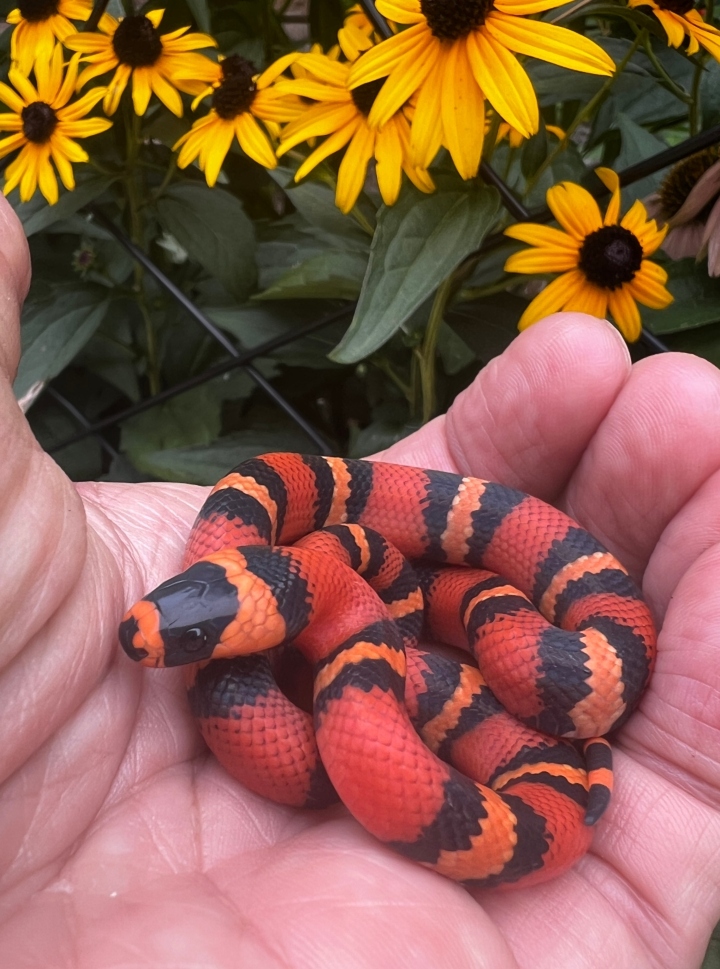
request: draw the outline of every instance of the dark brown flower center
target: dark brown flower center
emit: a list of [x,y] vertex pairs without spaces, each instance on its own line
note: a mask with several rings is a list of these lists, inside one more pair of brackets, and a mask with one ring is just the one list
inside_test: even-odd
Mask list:
[[23,108],[21,115],[23,127],[23,132],[28,141],[38,144],[46,143],[50,138],[58,122],[57,115],[51,106],[44,102],[38,101],[30,104]]
[[585,239],[580,249],[579,258],[579,267],[590,282],[605,289],[614,290],[631,281],[641,266],[643,255],[642,245],[636,236],[624,227],[617,225],[610,225],[601,228],[589,234]]
[[656,0],[657,6],[664,10],[668,10],[679,15],[683,15],[689,12],[695,5],[693,0]]
[[256,72],[255,66],[239,55],[230,55],[220,63],[222,74],[221,82],[214,92],[212,100],[212,106],[220,118],[230,120],[248,111],[251,107],[257,92],[257,88],[253,79]]
[[384,77],[361,85],[351,90],[352,99],[356,107],[363,115],[368,116],[379,93],[385,82],[386,78]]
[[40,22],[45,20],[58,13],[59,0],[19,0],[18,6],[22,17],[27,21],[32,22]]
[[[712,147],[695,154],[677,164],[668,174],[663,181],[659,191],[660,200],[663,218],[667,220],[677,213],[702,175],[720,159],[720,149]],[[702,211],[695,218],[700,221],[705,221],[715,203],[717,196],[713,196]]]
[[119,24],[113,36],[112,41],[113,48],[119,61],[133,68],[151,66],[158,60],[162,53],[163,49],[159,33],[148,18],[142,15],[125,17]]
[[487,16],[494,7],[493,0],[421,0],[421,8],[431,32],[439,39],[453,41],[466,36],[484,23]]

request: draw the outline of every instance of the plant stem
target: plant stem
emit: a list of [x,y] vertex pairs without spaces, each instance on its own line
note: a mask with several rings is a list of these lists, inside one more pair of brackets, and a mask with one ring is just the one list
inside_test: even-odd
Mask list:
[[644,48],[648,58],[658,74],[661,80],[661,84],[682,101],[692,107],[692,96],[679,85],[674,80],[667,72],[657,57],[653,49],[649,34],[644,39]]
[[646,36],[645,30],[640,30],[614,73],[604,83],[595,95],[577,114],[567,129],[564,137],[549,154],[532,177],[528,182],[526,194],[530,192],[546,169],[552,165],[581,123],[590,118],[607,97],[615,83]]
[[382,357],[371,360],[372,362],[381,372],[385,374],[400,391],[412,407],[413,402],[413,389],[411,384],[404,381],[395,371],[387,358]]
[[153,194],[153,201],[157,201],[162,196],[175,175],[177,170],[177,156],[175,152],[172,152],[169,164],[162,181],[160,185]]
[[[141,215],[142,195],[138,181],[139,170],[138,161],[139,146],[141,141],[140,118],[130,106],[125,113],[127,144],[127,160],[126,179],[131,239],[138,246],[143,247],[143,227]],[[150,393],[154,395],[160,392],[160,379],[157,352],[157,344],[154,325],[145,300],[144,279],[144,270],[141,264],[135,260],[133,269],[134,277],[134,289],[136,300],[145,324],[147,369]]]
[[437,289],[431,310],[422,346],[416,350],[419,367],[419,372],[422,394],[422,422],[427,423],[435,413],[436,407],[436,353],[440,327],[443,321],[445,310],[456,284],[454,272],[444,280]]
[[689,131],[691,136],[698,134],[700,130],[701,121],[700,102],[700,86],[704,69],[702,63],[697,63],[695,69],[691,93],[691,98],[689,104]]

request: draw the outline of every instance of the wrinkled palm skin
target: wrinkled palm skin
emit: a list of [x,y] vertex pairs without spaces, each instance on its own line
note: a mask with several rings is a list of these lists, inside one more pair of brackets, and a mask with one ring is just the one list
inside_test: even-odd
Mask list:
[[275,806],[241,789],[210,759],[188,714],[180,670],[152,671],[134,666],[119,650],[115,630],[125,607],[179,569],[184,540],[207,490],[183,485],[72,484],[36,444],[11,392],[11,380],[19,358],[19,311],[29,278],[28,250],[12,211],[0,208],[0,419],[2,426],[0,473],[0,589],[0,964],[15,969],[90,969],[208,967],[387,969],[589,969],[699,966],[712,927],[720,914],[720,373],[704,361],[675,353],[651,358],[631,368],[623,342],[608,324],[574,314],[558,315],[530,329],[489,365],[446,414],[385,453],[390,460],[496,479],[560,505],[605,543],[637,576],[662,628],[656,673],[643,703],[616,741],[616,793],[589,854],[569,874],[536,889],[475,895],[388,852],[339,809],[317,815]]

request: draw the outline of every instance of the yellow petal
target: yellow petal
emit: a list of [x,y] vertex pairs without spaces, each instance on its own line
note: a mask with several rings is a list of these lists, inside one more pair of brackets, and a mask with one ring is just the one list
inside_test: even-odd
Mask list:
[[277,167],[277,159],[267,135],[252,115],[248,113],[243,113],[235,119],[235,129],[238,140],[244,151],[259,164],[270,169]]
[[135,113],[140,116],[144,115],[148,106],[152,92],[151,81],[151,74],[152,68],[144,67],[134,69],[132,73],[132,97]]
[[640,270],[636,274],[632,281],[627,284],[630,293],[636,300],[652,309],[663,309],[672,303],[674,298],[655,274],[654,269],[661,268],[643,259]]
[[11,88],[3,82],[0,82],[0,100],[15,112],[20,115],[27,103]]
[[511,238],[537,246],[557,248],[562,251],[567,251],[578,253],[580,244],[578,240],[559,230],[551,227],[534,223],[517,223],[505,229],[504,234]]
[[405,66],[408,62],[412,71],[412,63],[418,51],[426,48],[432,36],[425,22],[412,26],[384,41],[367,52],[353,64],[347,85],[352,88],[388,75],[397,66]]
[[563,5],[564,0],[495,0],[494,4],[494,8],[504,13],[517,16],[529,15],[556,8]]
[[441,101],[443,140],[461,177],[466,180],[475,176],[479,167],[482,150],[485,124],[484,115],[484,98],[472,70],[465,43],[455,42],[448,50],[445,65]]
[[225,159],[230,148],[235,134],[235,127],[233,122],[220,119],[218,124],[213,127],[212,134],[212,141],[207,140],[203,143],[207,152],[204,162],[203,168],[206,178],[207,184],[212,187],[216,182]]
[[611,169],[604,167],[599,167],[594,171],[608,190],[612,193],[610,202],[609,202],[604,220],[604,225],[614,225],[618,223],[620,212],[620,181],[618,175]]
[[467,39],[468,54],[476,80],[496,111],[526,138],[538,130],[539,114],[537,99],[529,77],[515,57],[487,33],[480,30],[469,35]]
[[394,117],[383,128],[378,131],[375,144],[376,174],[381,195],[385,204],[389,206],[396,202],[399,194],[402,182],[403,158],[403,144],[398,128],[398,121]]
[[359,117],[355,117],[347,124],[332,134],[317,148],[308,156],[296,172],[294,180],[299,181],[323,160],[342,148],[350,141],[361,123]]
[[354,206],[365,182],[368,163],[373,155],[376,133],[367,124],[361,123],[358,127],[349,144],[339,168],[335,200],[337,205],[343,213],[347,214]]
[[685,34],[684,24],[682,18],[672,12],[657,8],[655,14],[665,30],[668,40],[668,45],[676,48],[680,47],[683,42]]
[[581,242],[586,236],[602,227],[603,222],[597,202],[589,192],[580,186],[570,182],[562,182],[548,189],[546,197],[548,206],[557,220],[568,233]]
[[522,315],[517,327],[522,330],[551,314],[562,309],[585,285],[585,277],[579,270],[575,269],[565,273],[553,281],[537,296],[531,302]]
[[612,75],[616,69],[614,63],[601,47],[581,34],[566,28],[536,20],[528,21],[495,10],[487,17],[483,29],[501,44],[513,51],[535,57],[557,65],[587,73],[603,75]]
[[297,63],[309,72],[316,79],[330,85],[345,88],[349,74],[349,66],[332,60],[324,55],[312,53],[301,55]]
[[413,166],[425,169],[431,164],[441,147],[443,130],[441,108],[442,84],[447,56],[446,52],[441,46],[436,63],[418,92],[411,130],[411,152],[410,159]]
[[[375,100],[368,119],[371,126],[380,127],[408,101],[421,85],[433,68],[440,54],[440,43],[431,35],[427,33],[416,46],[412,56],[408,57],[407,62],[397,67],[388,77]],[[411,27],[405,33],[415,29]]]
[[504,267],[506,272],[537,274],[561,272],[576,268],[578,263],[578,254],[573,252],[559,251],[554,249],[532,248],[512,254],[507,260]]
[[51,206],[57,203],[59,195],[57,180],[53,169],[49,159],[46,155],[39,160],[38,169],[38,183],[41,192]]
[[118,66],[116,71],[106,91],[103,101],[103,108],[106,114],[112,116],[116,111],[123,93],[131,76],[132,70],[129,65],[122,64]]
[[278,155],[282,155],[291,148],[310,138],[331,134],[343,127],[354,119],[359,118],[359,113],[352,102],[348,104],[315,105],[296,121],[291,123],[284,129],[282,141],[278,149]]
[[594,285],[586,280],[584,285],[580,288],[564,306],[564,310],[586,313],[599,319],[603,319],[607,316],[608,291]]
[[11,67],[8,73],[10,82],[23,98],[26,104],[40,100],[38,93],[29,80],[19,71]]
[[66,189],[72,191],[75,187],[75,183],[73,169],[66,155],[51,140],[51,149],[52,157],[61,179]]
[[163,77],[159,71],[150,69],[149,78],[152,89],[157,96],[168,109],[178,117],[182,117],[183,111],[183,105],[178,91]]
[[417,24],[425,21],[425,16],[422,11],[420,3],[416,0],[377,0],[376,5],[377,9],[385,18],[396,23],[405,24]]
[[262,90],[266,88],[290,66],[297,61],[301,55],[299,51],[294,51],[281,57],[268,67],[256,80],[256,86],[258,90]]
[[614,321],[627,341],[634,342],[639,339],[641,332],[641,318],[636,302],[627,286],[625,285],[608,293],[608,299],[609,309]]

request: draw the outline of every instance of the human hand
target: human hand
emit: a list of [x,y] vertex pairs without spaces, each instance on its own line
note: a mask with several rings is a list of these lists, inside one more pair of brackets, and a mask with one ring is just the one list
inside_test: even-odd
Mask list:
[[663,625],[654,683],[616,745],[616,793],[589,854],[568,874],[543,886],[505,893],[474,893],[396,856],[371,838],[339,808],[318,815],[279,807],[243,790],[207,755],[186,707],[181,670],[147,670],[132,664],[117,647],[117,623],[127,606],[180,568],[183,544],[206,490],[182,485],[71,484],[34,441],[9,388],[19,354],[18,313],[28,276],[27,253],[19,226],[5,204],[0,210],[0,281],[3,311],[0,323],[0,412],[4,457],[0,470],[0,588],[0,702],[3,711],[0,756],[0,964],[14,969],[211,966],[215,969],[340,966],[344,969],[447,967],[562,969],[677,967],[699,965],[711,927],[720,915],[720,768],[716,738],[720,676],[714,643],[720,612],[720,373],[699,359],[677,355],[658,356],[631,369],[623,342],[607,324],[567,313],[530,329],[486,369],[448,413],[382,455],[391,460],[494,478],[559,504],[610,547],[643,583],[649,601]]

